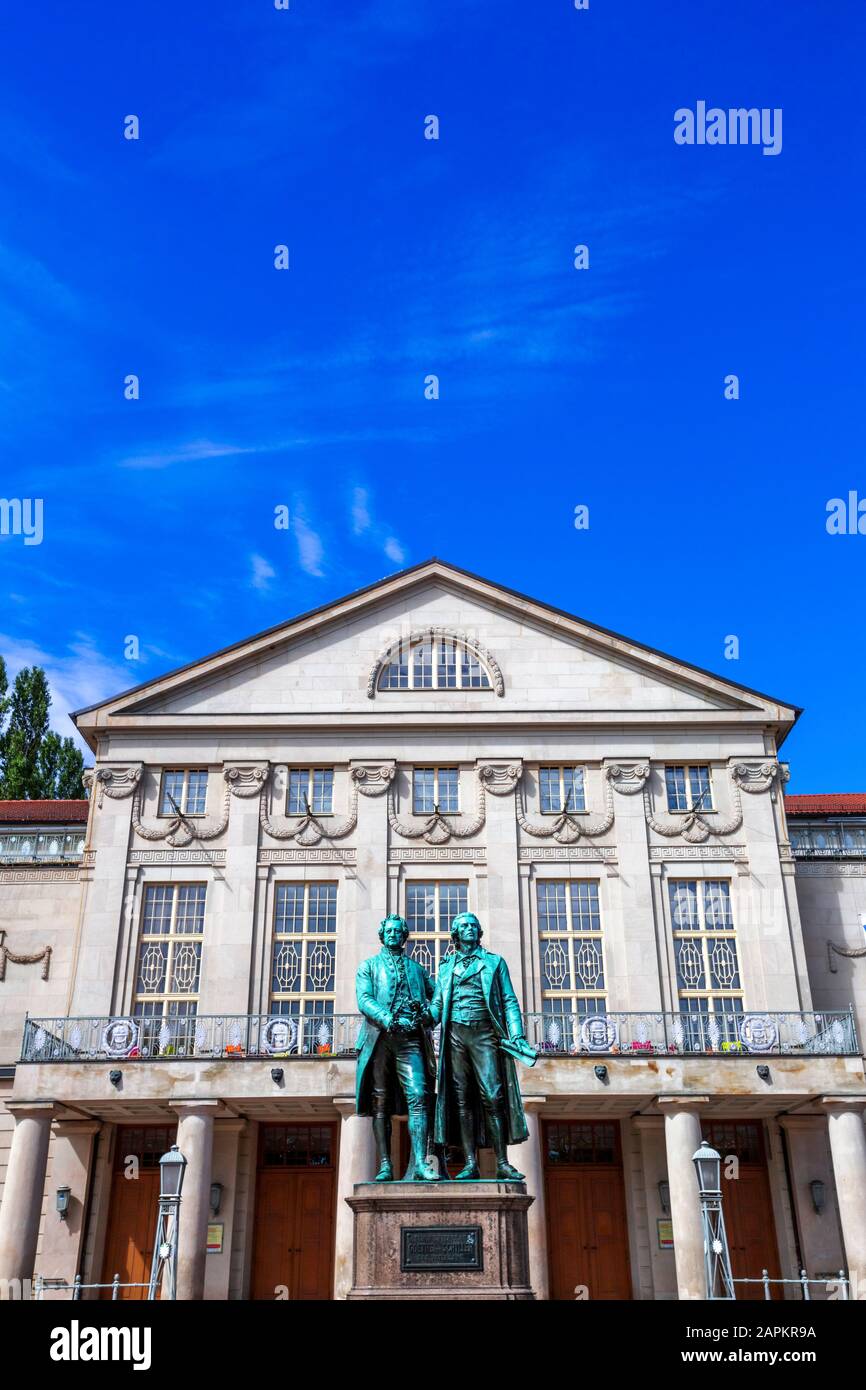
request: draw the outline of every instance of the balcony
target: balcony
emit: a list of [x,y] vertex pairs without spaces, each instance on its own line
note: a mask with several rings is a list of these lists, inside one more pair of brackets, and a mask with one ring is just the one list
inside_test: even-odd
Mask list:
[[[304,1059],[351,1058],[356,1056],[361,1017],[354,1013],[305,1018],[273,1014],[244,1016],[117,1017],[81,1018],[26,1018],[20,1061],[24,1063],[140,1062],[174,1062],[184,1060]],[[853,1012],[839,1012],[703,1014],[683,1013],[614,1013],[600,1014],[532,1013],[525,1016],[527,1038],[542,1057],[625,1056],[636,1059],[645,1056],[859,1056]]]
[[534,1013],[526,1016],[526,1037],[541,1055],[562,1056],[597,1055],[626,1055],[630,1057],[667,1055],[772,1056],[859,1056],[853,1010],[832,1012],[740,1013],[610,1013],[602,1014]]
[[84,829],[72,831],[62,829],[51,831],[47,830],[21,831],[0,834],[0,867],[7,865],[19,866],[41,864],[55,865],[78,864],[82,862],[85,840]]
[[241,1016],[190,1015],[166,1017],[141,1017],[137,1016],[26,1018],[20,1062],[69,1063],[120,1061],[169,1062],[184,1060],[311,1058],[354,1057],[361,1018],[356,1013],[304,1018],[272,1014]]

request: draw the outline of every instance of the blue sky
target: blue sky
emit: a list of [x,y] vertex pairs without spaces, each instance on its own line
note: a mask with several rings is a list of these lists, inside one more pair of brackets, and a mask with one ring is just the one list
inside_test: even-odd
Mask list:
[[[592,0],[586,12],[566,0],[439,0],[293,0],[287,13],[265,0],[127,6],[51,1],[7,12],[0,69],[0,401],[4,497],[44,498],[44,542],[0,539],[3,600],[0,647],[12,668],[36,660],[48,667],[64,732],[64,714],[434,554],[807,709],[786,747],[795,791],[866,790],[862,729],[864,536],[826,533],[827,500],[866,490],[864,462],[863,51],[866,13],[859,3]],[[773,158],[753,146],[677,146],[673,112],[697,104],[783,109],[783,151]],[[575,244],[590,246],[589,270],[573,269]],[[140,376],[140,400],[123,399],[126,374]],[[274,270],[274,246],[289,246],[290,270]],[[273,528],[276,505],[290,507],[290,531]],[[126,635],[139,636],[141,660],[124,660]],[[424,140],[424,117],[439,116],[440,140]],[[126,115],[139,115],[140,139],[123,139]],[[727,374],[740,376],[740,400],[724,399]],[[589,506],[589,529],[573,527],[575,505]],[[427,375],[440,377],[440,399],[424,399]],[[740,660],[724,659],[727,635],[739,637]]]

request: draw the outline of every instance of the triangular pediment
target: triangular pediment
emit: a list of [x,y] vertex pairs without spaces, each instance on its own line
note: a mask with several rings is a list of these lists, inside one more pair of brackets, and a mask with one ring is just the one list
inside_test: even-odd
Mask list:
[[[84,735],[96,727],[163,716],[173,720],[287,718],[342,715],[488,712],[495,716],[540,713],[647,716],[748,713],[776,724],[791,725],[798,710],[435,559],[170,673],[74,716]],[[465,642],[495,676],[486,690],[381,690],[377,676],[387,652],[427,631]]]

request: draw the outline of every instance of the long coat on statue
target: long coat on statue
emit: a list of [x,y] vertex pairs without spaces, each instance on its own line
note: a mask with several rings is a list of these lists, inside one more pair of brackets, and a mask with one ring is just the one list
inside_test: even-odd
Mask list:
[[[361,963],[356,975],[356,998],[363,1020],[359,1037],[356,1070],[356,1110],[359,1115],[372,1116],[372,1060],[374,1051],[392,1012],[398,984],[398,974],[392,953],[384,948],[378,954]],[[434,990],[433,980],[419,964],[404,956],[407,983],[411,996],[426,1010]],[[432,1098],[435,1073],[435,1056],[429,1032],[424,1028],[419,1034]],[[386,1114],[406,1116],[407,1106],[401,1088],[394,1075],[386,1106]]]
[[[442,1022],[438,1063],[434,1135],[434,1143],[461,1146],[461,1140],[454,1089],[450,1073],[450,1052],[449,1037],[454,979],[453,970],[459,955],[455,953],[445,958],[440,967],[430,1008],[434,1023]],[[478,946],[477,953],[481,959],[481,980],[488,1012],[494,1028],[500,1038],[513,1040],[524,1036],[522,1015],[504,958]],[[526,1141],[528,1133],[514,1059],[500,1050],[499,1061],[502,1076],[508,1144]],[[474,1102],[475,1122],[479,1146],[486,1147],[483,1108],[476,1093]]]

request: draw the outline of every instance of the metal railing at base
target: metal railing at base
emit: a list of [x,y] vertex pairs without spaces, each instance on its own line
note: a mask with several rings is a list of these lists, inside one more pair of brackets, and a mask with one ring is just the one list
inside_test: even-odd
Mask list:
[[772,1299],[771,1285],[782,1285],[797,1286],[801,1288],[803,1301],[812,1301],[809,1287],[813,1284],[828,1291],[831,1287],[842,1291],[837,1297],[839,1301],[848,1301],[849,1280],[841,1269],[837,1275],[830,1278],[809,1278],[804,1269],[800,1271],[800,1277],[796,1279],[770,1278],[768,1271],[764,1268],[761,1279],[736,1278],[732,1280],[734,1285],[749,1284],[763,1284],[765,1302]]
[[81,1290],[98,1290],[111,1289],[111,1301],[118,1301],[121,1289],[135,1288],[148,1289],[148,1283],[121,1283],[119,1274],[115,1274],[111,1283],[83,1283],[80,1275],[76,1275],[71,1285],[64,1279],[50,1279],[37,1274],[34,1285],[34,1301],[45,1301],[44,1294],[49,1293],[53,1295],[68,1295],[71,1301],[81,1301]]

